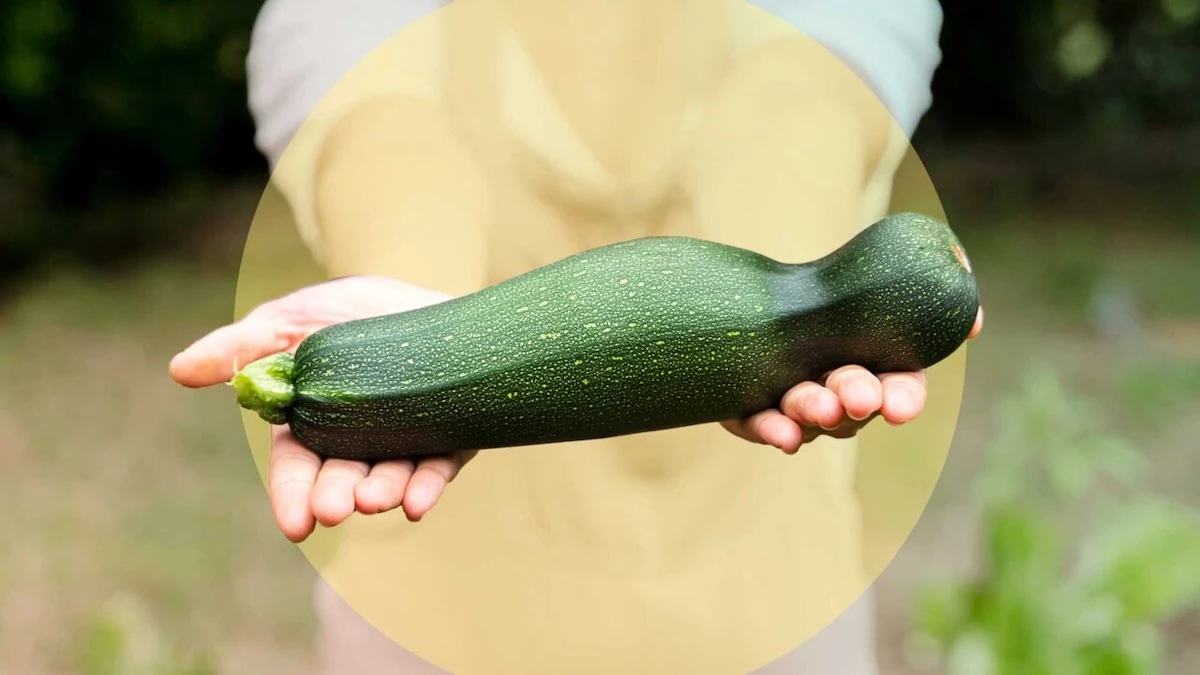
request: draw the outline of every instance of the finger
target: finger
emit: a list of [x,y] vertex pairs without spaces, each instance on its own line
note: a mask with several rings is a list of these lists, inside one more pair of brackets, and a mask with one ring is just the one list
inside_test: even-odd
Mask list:
[[916,418],[922,411],[925,405],[927,396],[927,380],[924,371],[912,373],[890,373],[879,376],[883,391],[882,415],[889,424],[904,424]]
[[408,484],[415,468],[413,461],[402,460],[382,462],[372,467],[367,477],[360,482],[355,490],[356,509],[365,514],[376,514],[390,511],[400,506]]
[[297,543],[307,538],[315,528],[315,522],[310,506],[310,496],[321,465],[319,457],[301,445],[286,427],[274,427],[269,461],[268,478],[272,507],[279,529],[291,541]]
[[720,422],[721,426],[729,432],[742,439],[753,443],[762,444],[765,442],[757,434],[751,431],[750,421],[755,418],[754,417],[730,419]]
[[971,331],[968,336],[968,339],[974,339],[979,335],[982,329],[984,320],[984,311],[982,305],[978,309],[975,323]]
[[840,425],[845,415],[842,403],[833,391],[814,382],[805,382],[789,390],[781,402],[781,411],[791,419],[803,426],[808,425],[820,427],[824,429],[832,429]]
[[194,388],[216,385],[229,381],[232,377],[235,363],[241,366],[277,352],[284,351],[291,347],[287,336],[278,329],[276,324],[261,314],[255,314],[235,323],[221,327],[209,333],[175,356],[170,363],[169,370],[173,379],[181,385]]
[[846,366],[833,371],[826,380],[826,387],[837,395],[848,417],[856,421],[864,420],[880,409],[883,403],[883,390],[878,378],[864,368],[857,366]]
[[787,454],[794,454],[801,447],[803,438],[798,424],[776,409],[770,409],[759,413],[748,421],[748,428],[753,437],[759,439],[758,441],[775,447]]
[[421,460],[417,465],[410,479],[401,504],[410,521],[419,521],[436,504],[445,488],[458,474],[464,462],[474,456],[474,452],[466,455],[451,457],[434,457]]
[[738,418],[721,421],[720,424],[726,431],[745,441],[757,444],[765,444],[761,437],[756,434],[751,433],[748,427],[749,418]]
[[777,409],[767,409],[759,412],[745,419],[724,423],[725,428],[744,440],[754,443],[770,445],[792,455],[799,449],[802,439],[798,425]]
[[330,459],[325,462],[320,471],[312,491],[311,510],[317,521],[328,527],[337,526],[354,512],[356,505],[356,488],[368,475],[369,467],[367,463],[336,459]]

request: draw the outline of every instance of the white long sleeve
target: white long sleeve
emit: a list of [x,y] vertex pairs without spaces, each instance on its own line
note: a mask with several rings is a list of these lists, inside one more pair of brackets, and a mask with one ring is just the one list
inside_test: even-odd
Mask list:
[[266,0],[253,29],[247,63],[249,108],[256,125],[256,144],[274,167],[292,137],[325,95],[360,62],[395,33],[444,5],[444,0]]

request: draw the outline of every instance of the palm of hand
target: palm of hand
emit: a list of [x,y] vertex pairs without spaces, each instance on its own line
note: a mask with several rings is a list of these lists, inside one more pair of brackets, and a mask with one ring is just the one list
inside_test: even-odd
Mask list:
[[[268,474],[273,509],[280,530],[293,542],[304,541],[317,525],[336,526],[355,512],[374,514],[401,508],[410,520],[420,520],[434,505],[474,452],[445,457],[367,463],[321,458],[301,445],[285,426],[273,426]],[[176,356],[170,364],[171,377],[186,387],[206,387],[229,381],[236,363],[244,364],[281,351],[293,351],[309,334],[334,323],[410,310],[443,301],[451,297],[391,279],[375,277],[349,277],[308,287],[262,305],[241,320],[213,331]],[[891,424],[903,424],[919,415],[925,403],[925,373],[890,373],[877,376],[857,366],[847,366],[830,373],[822,383],[802,382],[787,393],[778,409],[766,410],[747,419],[722,422],[723,428],[750,442],[773,445],[789,455],[821,435],[849,438],[880,414]],[[978,333],[983,323],[981,310],[972,337]]]
[[[341,523],[356,510],[369,515],[402,507],[410,520],[419,520],[436,502],[444,488],[473,453],[460,456],[384,462],[373,465],[334,459],[324,461],[299,443],[285,426],[273,426],[268,475],[273,510],[280,530],[292,541],[304,541],[313,531],[317,522],[330,527]],[[305,288],[257,307],[242,320],[209,333],[171,360],[171,377],[184,386],[201,387],[224,383],[232,377],[235,363],[244,364],[280,351],[293,351],[310,334],[326,326],[345,321],[410,310],[446,300],[449,296],[393,280],[375,277],[349,277]]]

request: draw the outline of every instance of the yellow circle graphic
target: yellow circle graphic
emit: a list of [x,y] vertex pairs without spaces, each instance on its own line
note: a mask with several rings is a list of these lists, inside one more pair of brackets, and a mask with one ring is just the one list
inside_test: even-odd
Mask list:
[[[842,62],[792,27],[747,3],[658,1],[632,3],[459,0],[403,29],[362,61],[316,107],[281,158],[251,226],[238,283],[235,313],[334,276],[378,274],[451,295],[465,294],[591,247],[651,235],[688,235],[728,243],[792,263],[820,258],[890,211],[916,211],[946,217],[920,160],[876,96]],[[484,450],[466,465],[425,519],[410,523],[400,509],[319,529],[300,547],[336,596],[321,603],[327,663],[354,673],[363,664],[424,662],[455,674],[745,673],[777,663],[825,664],[835,672],[855,673],[853,663],[871,660],[870,621],[840,621],[903,546],[934,489],[954,434],[965,375],[965,348],[928,371],[928,398],[920,418],[896,427],[877,420],[851,440],[820,438],[791,455],[743,440],[714,424],[575,444]],[[265,482],[271,450],[267,423],[245,411],[245,431]],[[355,614],[382,634],[355,637]]]

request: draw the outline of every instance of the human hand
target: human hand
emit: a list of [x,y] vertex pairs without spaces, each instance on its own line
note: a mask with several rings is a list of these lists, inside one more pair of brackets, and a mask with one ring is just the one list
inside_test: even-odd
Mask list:
[[[303,541],[314,531],[317,522],[328,527],[337,526],[355,512],[376,514],[402,507],[409,520],[420,520],[435,504],[444,490],[474,453],[443,457],[368,463],[334,459],[324,460],[303,446],[285,426],[273,426],[268,477],[272,506],[279,529],[293,542]],[[173,358],[169,370],[174,380],[184,386],[196,388],[227,383],[232,377],[235,363],[243,365],[277,352],[293,352],[303,339],[320,328],[345,321],[411,310],[443,301],[450,297],[395,280],[357,275],[311,286],[258,306],[243,319],[209,333]]]
[[[900,425],[915,419],[922,412],[926,398],[926,377],[924,372],[874,374],[859,366],[849,365],[830,372],[822,383],[804,382],[790,389],[782,399],[779,408],[766,410],[744,419],[730,420],[720,423],[727,431],[754,443],[772,445],[787,454],[796,454],[802,445],[822,436],[828,436],[841,439],[853,437],[872,420],[881,415],[889,424]],[[982,331],[983,311],[981,307],[968,339],[973,339]]]

